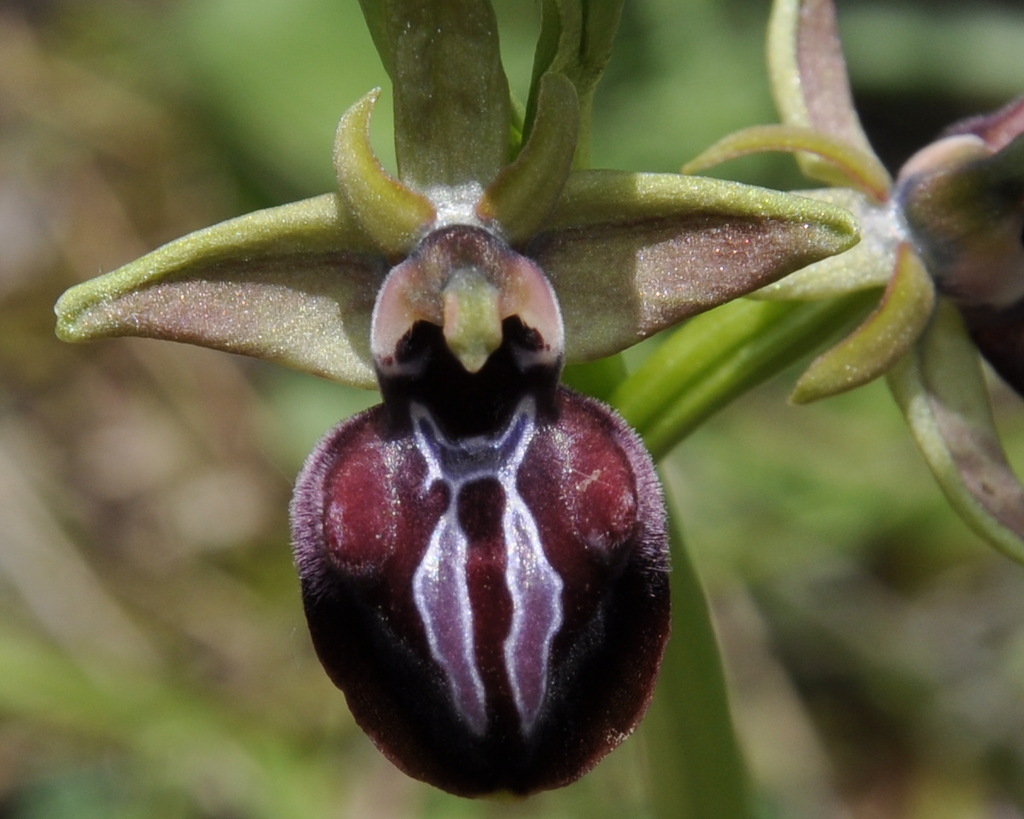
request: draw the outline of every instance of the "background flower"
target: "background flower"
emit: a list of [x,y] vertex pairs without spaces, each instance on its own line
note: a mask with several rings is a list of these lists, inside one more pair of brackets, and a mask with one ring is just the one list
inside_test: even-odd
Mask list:
[[845,203],[859,218],[864,239],[851,251],[825,260],[759,292],[764,299],[814,301],[884,287],[879,303],[848,336],[814,360],[798,381],[791,399],[800,404],[854,389],[885,374],[925,458],[950,501],[973,529],[1010,557],[1024,563],[1024,490],[1005,456],[993,423],[975,346],[1018,393],[1022,392],[1017,315],[1024,275],[1024,106],[1019,99],[995,112],[954,124],[911,156],[893,179],[876,155],[862,127],[851,93],[832,0],[779,0],[774,3],[768,38],[768,63],[782,124],[748,128],[722,139],[686,166],[691,172],[758,151],[792,152],[808,178],[836,186],[808,194]]

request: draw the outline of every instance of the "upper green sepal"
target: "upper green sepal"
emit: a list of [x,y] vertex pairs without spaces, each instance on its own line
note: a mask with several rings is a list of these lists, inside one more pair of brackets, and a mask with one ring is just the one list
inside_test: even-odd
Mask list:
[[375,384],[369,341],[369,323],[373,302],[387,268],[372,242],[334,193],[242,216],[182,237],[112,272],[69,289],[56,304],[58,336],[67,341],[83,341],[107,337],[132,335],[192,343],[281,363],[300,370],[356,386],[371,387]]
[[[784,125],[811,129],[863,155],[874,156],[854,106],[838,32],[833,0],[775,0],[769,24],[767,49],[769,74],[774,98]],[[832,162],[813,153],[798,154],[803,173],[810,178],[831,184],[848,185],[846,173]]]
[[545,0],[542,4],[542,24],[534,61],[532,82],[524,118],[524,132],[527,138],[535,126],[540,109],[540,96],[543,76],[550,74],[560,74],[568,78],[575,88],[580,110],[580,136],[577,143],[574,166],[578,168],[588,167],[590,123],[593,96],[597,85],[610,58],[621,15],[624,0]]
[[490,3],[483,0],[359,0],[375,45],[392,80],[395,97],[395,140],[400,180],[411,187],[424,192],[435,186],[455,187],[469,183],[487,185],[507,162],[510,151],[510,100],[507,80],[501,64],[496,19]]

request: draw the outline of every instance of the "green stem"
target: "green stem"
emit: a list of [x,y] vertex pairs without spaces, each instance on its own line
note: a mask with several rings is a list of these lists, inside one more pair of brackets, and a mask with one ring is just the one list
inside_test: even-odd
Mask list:
[[708,817],[750,818],[753,813],[745,764],[734,731],[724,673],[706,597],[680,533],[677,514],[671,514],[673,533],[673,628],[671,641],[661,670],[657,693],[644,723],[651,764],[651,809],[657,819],[702,819]]
[[609,400],[644,439],[656,461],[714,413],[751,388],[763,382],[810,353],[862,316],[878,297],[872,290],[837,299],[817,302],[779,302],[739,299],[692,319],[670,335],[634,374],[620,384]]
[[574,389],[604,401],[608,401],[617,388],[627,377],[626,367],[621,353],[612,356],[585,363],[567,366],[562,375],[563,382]]

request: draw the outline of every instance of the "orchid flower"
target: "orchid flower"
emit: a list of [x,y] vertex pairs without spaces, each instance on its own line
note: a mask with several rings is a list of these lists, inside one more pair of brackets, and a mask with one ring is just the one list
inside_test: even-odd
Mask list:
[[690,173],[736,157],[760,151],[793,151],[805,176],[834,186],[806,194],[847,207],[858,216],[863,240],[851,250],[808,267],[758,292],[758,298],[777,300],[817,300],[884,286],[880,303],[850,335],[815,360],[795,385],[794,402],[808,402],[855,388],[885,374],[920,449],[953,506],[971,527],[1012,558],[1024,562],[1024,489],[1008,463],[994,426],[978,353],[1021,395],[1024,391],[1024,97],[995,113],[956,124],[909,159],[893,180],[871,148],[854,108],[832,0],[775,0],[769,29],[768,50],[770,77],[782,124],[749,128],[721,140],[683,168]]
[[312,641],[329,676],[344,692],[355,719],[382,751],[408,774],[455,793],[530,792],[571,783],[632,732],[647,706],[669,631],[666,515],[655,469],[639,438],[611,408],[560,385],[562,365],[610,356],[673,324],[851,246],[857,240],[851,215],[828,202],[685,175],[584,170],[593,89],[609,56],[620,8],[617,3],[547,2],[525,114],[518,116],[500,60],[494,13],[485,0],[363,0],[364,16],[394,87],[397,175],[384,170],[371,149],[367,131],[379,91],[372,91],[343,114],[335,143],[336,192],[240,217],[178,239],[111,273],[69,289],[57,305],[59,336],[72,342],[131,334],[191,343],[274,361],[349,385],[380,389],[384,403],[341,423],[320,442],[297,480],[291,511],[294,549]]

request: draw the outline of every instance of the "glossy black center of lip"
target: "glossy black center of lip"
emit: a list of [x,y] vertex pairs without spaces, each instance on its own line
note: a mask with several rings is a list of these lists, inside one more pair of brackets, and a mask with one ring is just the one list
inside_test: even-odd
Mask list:
[[395,358],[401,363],[416,362],[421,364],[415,376],[404,375],[381,377],[380,383],[385,405],[396,428],[407,431],[410,427],[410,406],[415,403],[426,407],[447,436],[462,437],[486,435],[506,426],[523,395],[534,396],[539,417],[550,417],[554,411],[554,396],[559,374],[558,367],[523,364],[530,359],[527,354],[536,350],[544,343],[535,330],[526,326],[517,315],[502,321],[503,342],[477,373],[469,373],[449,349],[439,326],[423,321],[417,322],[399,343]]

